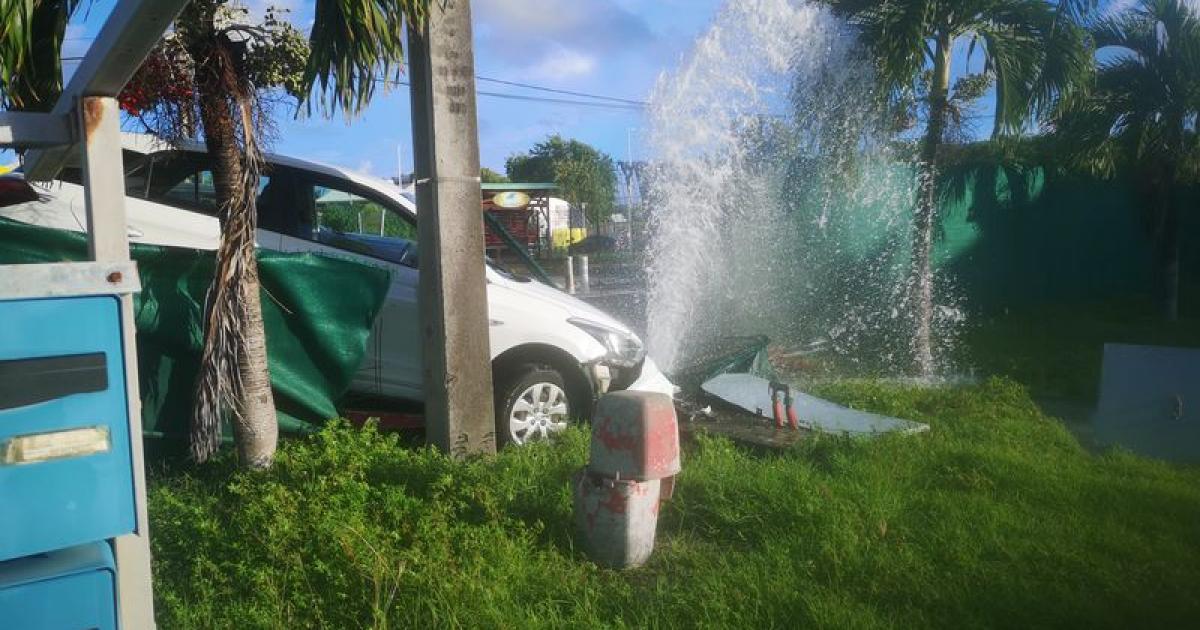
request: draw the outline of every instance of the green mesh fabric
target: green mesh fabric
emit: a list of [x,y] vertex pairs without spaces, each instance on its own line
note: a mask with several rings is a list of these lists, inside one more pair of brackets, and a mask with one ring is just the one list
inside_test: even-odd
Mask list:
[[725,337],[714,340],[703,347],[694,349],[678,361],[679,366],[668,375],[673,383],[686,394],[693,395],[699,392],[701,385],[706,381],[718,375],[729,373],[748,373],[772,380],[777,377],[767,357],[767,347],[770,341],[765,335]]
[[[358,263],[315,255],[259,251],[258,258],[262,289],[262,305],[272,383],[282,432],[291,433],[308,432],[337,413],[334,403],[345,391],[364,356],[373,320],[383,305],[390,281],[387,271]],[[202,314],[205,295],[214,270],[214,252],[133,244],[130,251],[138,266],[143,289],[134,299],[143,426],[146,434],[181,443],[186,438],[194,385],[202,343]],[[29,225],[0,218],[0,264],[43,263],[86,260],[87,244],[84,234]]]

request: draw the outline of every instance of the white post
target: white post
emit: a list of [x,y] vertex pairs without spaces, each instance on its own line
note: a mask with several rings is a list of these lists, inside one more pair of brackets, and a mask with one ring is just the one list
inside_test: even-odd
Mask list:
[[[130,260],[127,234],[123,164],[121,150],[119,109],[116,99],[111,97],[84,97],[78,101],[77,113],[82,143],[84,190],[88,227],[89,256],[92,260],[122,262]],[[118,603],[121,628],[151,628],[155,626],[152,593],[148,519],[136,342],[132,295],[121,295],[123,351],[125,355],[128,427],[130,437],[135,497],[135,533],[115,538],[114,552],[118,570]]]
[[574,261],[573,256],[569,255],[566,258],[566,274],[567,292],[570,294],[576,294],[576,287],[574,269]]
[[588,291],[590,287],[589,260],[588,255],[582,255],[580,258],[580,282],[584,291]]
[[627,233],[627,245],[630,250],[634,250],[633,241],[634,194],[633,177],[635,169],[632,146],[632,132],[634,128],[630,127],[627,130],[627,167],[623,173],[626,185],[627,205],[626,219]]

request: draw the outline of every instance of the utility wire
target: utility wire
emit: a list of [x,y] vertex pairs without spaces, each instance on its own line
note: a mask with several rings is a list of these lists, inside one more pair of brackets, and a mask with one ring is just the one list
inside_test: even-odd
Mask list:
[[[549,103],[624,111],[638,111],[644,108],[645,104],[627,104],[588,101],[524,95],[477,90],[478,95],[512,100]],[[376,78],[375,82],[389,85],[411,87],[410,82],[402,80],[398,81],[381,78]]]
[[649,105],[646,101],[635,100],[566,90],[545,87],[531,84],[499,79],[477,75],[476,79],[482,81],[547,92],[622,103],[639,107],[645,107]]

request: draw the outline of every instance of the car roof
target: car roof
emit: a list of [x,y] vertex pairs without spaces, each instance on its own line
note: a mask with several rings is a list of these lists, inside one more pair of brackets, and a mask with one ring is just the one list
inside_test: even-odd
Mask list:
[[[401,194],[401,190],[390,182],[382,179],[333,165],[272,153],[264,153],[264,160],[270,164],[308,171],[336,179],[345,180],[389,198],[410,212],[415,213],[416,207],[413,201]],[[208,150],[203,142],[187,139],[174,142],[167,142],[153,135],[125,132],[121,133],[122,149],[146,155],[167,151],[181,151],[191,153],[204,153]]]

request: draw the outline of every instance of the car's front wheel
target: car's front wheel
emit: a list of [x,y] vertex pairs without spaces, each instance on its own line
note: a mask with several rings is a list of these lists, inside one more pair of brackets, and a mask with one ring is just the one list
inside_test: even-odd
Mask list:
[[497,446],[502,447],[508,444],[523,445],[533,441],[544,440],[566,429],[570,421],[573,408],[564,379],[558,371],[546,366],[528,364],[518,367],[505,375],[498,375],[495,389],[496,399],[496,426]]

